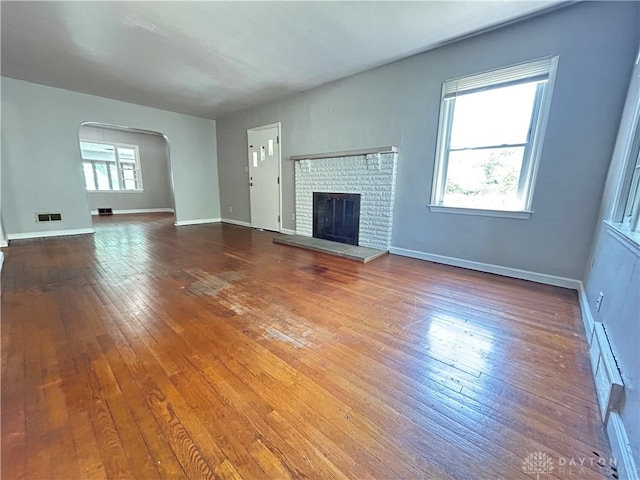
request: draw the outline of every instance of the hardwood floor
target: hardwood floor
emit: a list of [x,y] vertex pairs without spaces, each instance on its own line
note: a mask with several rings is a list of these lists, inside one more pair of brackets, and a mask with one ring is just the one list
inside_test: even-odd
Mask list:
[[[554,469],[539,478],[611,478],[612,470],[591,460],[611,456],[598,412],[576,292],[392,255],[364,264],[271,243],[274,234],[226,224],[174,227],[170,215],[154,214],[96,219],[96,235],[11,242],[2,274],[2,478],[246,478],[328,478],[433,479],[536,478],[536,470],[523,470],[523,463],[532,452],[550,456]],[[571,458],[582,463],[569,472]]]

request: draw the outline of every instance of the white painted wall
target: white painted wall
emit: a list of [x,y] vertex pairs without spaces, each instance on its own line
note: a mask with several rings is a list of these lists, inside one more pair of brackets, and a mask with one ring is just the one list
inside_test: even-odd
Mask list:
[[[87,122],[97,122],[160,132],[168,136],[173,173],[176,215],[177,222],[220,217],[216,147],[215,121],[179,114],[2,77],[1,82],[2,108],[1,143],[2,167],[1,190],[4,226],[7,235],[54,230],[71,230],[91,227],[90,211],[81,170],[78,131],[81,124]],[[35,223],[34,213],[40,211],[63,212],[64,222],[46,223]]]
[[[594,320],[603,322],[625,385],[625,399],[620,412],[620,417],[627,433],[636,464],[640,466],[640,356],[638,352],[640,341],[640,248],[630,248],[629,243],[623,242],[604,224],[604,220],[610,219],[618,191],[619,180],[628,160],[629,151],[627,147],[633,138],[636,126],[635,111],[640,102],[640,65],[636,64],[632,74],[623,116],[621,122],[602,201],[602,207],[593,245],[593,249],[585,277],[585,285],[588,307]],[[601,291],[604,295],[600,310],[594,307]],[[629,64],[634,63],[631,57]]]
[[[2,178],[1,173],[2,167],[1,154],[0,157],[0,247],[4,247],[8,245],[4,231],[3,224],[3,219],[1,203],[1,199],[2,197],[1,192]],[[1,256],[1,251],[0,254]]]
[[83,125],[79,130],[79,139],[85,141],[108,142],[137,145],[138,147],[143,188],[143,192],[88,192],[89,204],[92,211],[102,208],[110,207],[116,210],[145,209],[173,208],[170,179],[169,162],[167,144],[164,138],[160,135],[118,130],[100,127]]
[[[446,46],[271,103],[217,119],[217,135],[222,209],[226,212],[233,206],[233,220],[250,221],[246,147],[246,128],[282,121],[283,193],[283,228],[294,229],[294,167],[288,156],[391,145],[399,146],[392,246],[400,248],[573,279],[582,279],[589,253],[605,179],[631,69],[638,41],[640,5],[636,2],[582,2],[560,10]],[[527,220],[431,213],[427,207],[430,200],[442,81],[549,55],[560,55],[548,125],[533,200],[534,214]]]
[[[2,182],[2,178],[1,174],[2,170],[2,156],[0,152],[0,247],[4,247],[7,246],[7,242],[3,226],[4,222],[3,223],[2,206],[1,208],[2,200],[1,190]],[[1,82],[0,84],[0,98],[1,96]],[[3,260],[3,255],[2,258]]]

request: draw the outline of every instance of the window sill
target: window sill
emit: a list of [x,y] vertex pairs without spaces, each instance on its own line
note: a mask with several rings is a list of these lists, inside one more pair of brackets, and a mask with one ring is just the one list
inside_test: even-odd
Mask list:
[[531,211],[512,211],[500,210],[480,209],[468,208],[454,207],[439,205],[429,205],[430,212],[439,213],[456,214],[495,217],[502,218],[523,219],[527,219],[534,213]]
[[629,226],[625,224],[605,220],[604,222],[610,234],[635,254],[640,257],[640,232],[636,232],[629,230]]
[[121,193],[127,194],[144,193],[144,190],[88,190],[86,191],[90,194],[123,194]]

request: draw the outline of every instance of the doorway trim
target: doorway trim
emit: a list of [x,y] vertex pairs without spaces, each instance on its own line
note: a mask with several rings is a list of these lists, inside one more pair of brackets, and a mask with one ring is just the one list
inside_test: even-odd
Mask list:
[[[255,132],[272,128],[277,128],[278,141],[276,143],[279,155],[278,170],[278,176],[279,180],[278,184],[279,198],[279,209],[278,213],[280,221],[279,222],[279,232],[283,233],[282,199],[282,147],[281,149],[282,141],[282,134],[281,121],[247,129],[247,169],[249,169],[250,161],[248,153],[249,151],[249,136],[250,132]],[[253,217],[251,220],[251,225],[253,228]],[[251,208],[251,199],[250,201],[250,210]],[[250,196],[252,192],[249,190]]]
[[[119,125],[101,122],[89,121],[81,123],[78,128],[78,149],[80,149],[79,137],[80,127],[84,126],[97,127],[134,133],[157,135],[162,137],[164,139],[167,157],[169,178],[170,194],[173,216],[174,214],[174,225],[175,227],[176,215],[176,208],[174,188],[174,175],[171,158],[170,149],[170,144],[168,136],[161,132],[152,130],[138,128]],[[89,199],[89,192],[86,190],[87,208],[90,221],[93,224],[92,214]],[[82,168],[82,160],[80,163],[80,168]],[[126,213],[124,210],[119,213]],[[167,210],[161,209],[163,211]]]

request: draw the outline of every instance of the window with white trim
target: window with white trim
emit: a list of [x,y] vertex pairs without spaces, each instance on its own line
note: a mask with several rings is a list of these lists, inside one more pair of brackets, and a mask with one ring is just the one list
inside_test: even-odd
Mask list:
[[86,189],[90,191],[142,191],[142,183],[139,158],[139,150],[137,145],[130,145],[81,141],[80,145]]
[[628,240],[637,248],[640,244],[640,49],[637,54],[627,96],[612,160],[612,170],[610,171],[613,201],[605,218],[607,224]]
[[632,179],[626,201],[624,216],[624,223],[629,223],[630,225],[633,219],[632,231],[640,231],[640,151],[637,156],[635,165],[632,169],[631,179]]
[[633,232],[640,232],[640,118],[638,118],[635,134],[630,145],[630,150],[627,162],[623,171],[623,176],[618,195],[618,202],[620,213],[614,212],[614,221],[622,223],[624,227]]
[[531,199],[551,97],[552,88],[558,57],[552,57],[465,77],[445,81],[443,85],[438,137],[437,154],[430,207],[432,211],[460,211],[466,213],[514,212],[527,213],[531,211]]

